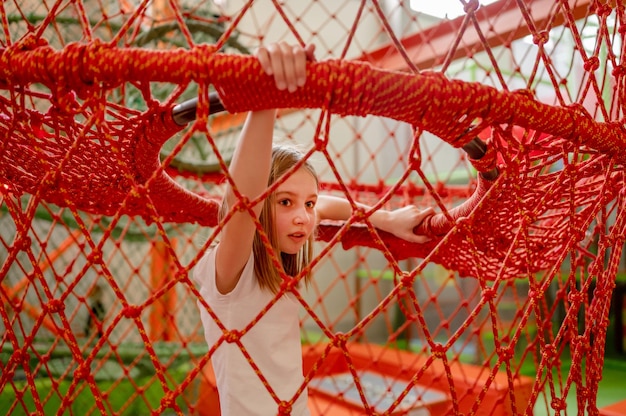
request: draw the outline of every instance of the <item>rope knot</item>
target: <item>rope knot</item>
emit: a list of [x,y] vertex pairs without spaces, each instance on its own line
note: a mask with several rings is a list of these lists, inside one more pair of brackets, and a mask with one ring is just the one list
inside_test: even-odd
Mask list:
[[[83,44],[76,42],[71,43],[65,46],[63,50],[63,58],[59,61],[57,93],[62,97],[58,99],[59,103],[65,111],[70,111],[80,106],[76,102],[76,95],[83,100],[96,95],[96,88],[101,68],[112,64],[102,62],[101,66],[96,54],[97,49],[101,48],[101,43],[97,38],[91,42],[87,44]],[[85,62],[98,62],[91,68],[86,66]],[[63,94],[66,89],[71,89],[72,95],[64,97],[68,93]],[[63,107],[63,103],[67,106],[67,110]],[[98,76],[91,76],[93,72]],[[66,104],[62,101],[68,101]]]
[[505,346],[501,346],[498,351],[498,354],[500,358],[504,361],[510,361],[513,357],[514,355],[513,348],[509,345]]
[[240,212],[245,212],[250,205],[250,200],[247,196],[243,195],[242,195],[238,198],[238,202],[236,205],[237,210]]
[[551,362],[553,358],[557,355],[556,352],[556,347],[552,344],[546,344],[545,346],[544,344],[544,349],[542,354],[546,362]]
[[334,335],[333,340],[334,341],[333,344],[340,347],[344,347],[347,342],[348,338],[347,338],[346,334],[339,332]]
[[122,313],[124,317],[131,319],[135,319],[139,317],[141,313],[141,308],[137,305],[129,305],[124,308],[123,307]]
[[464,11],[466,14],[473,13],[478,9],[479,5],[480,5],[478,0],[469,0],[464,6]]
[[584,65],[584,67],[585,71],[590,72],[594,71],[598,69],[600,64],[599,60],[597,56],[590,57],[592,58],[587,59]]
[[75,371],[74,370],[73,376],[75,379],[82,380],[87,378],[89,373],[89,369],[85,362],[83,362],[80,366],[79,365]]
[[544,30],[537,33],[533,35],[533,43],[539,46],[543,45],[548,42],[549,38],[549,32]]
[[168,394],[161,399],[161,406],[163,409],[172,408],[174,401],[171,395],[171,394],[172,393]]
[[[47,40],[41,37],[36,36],[35,33],[31,32],[26,35],[19,41],[15,44],[13,48],[22,51],[28,51],[33,50],[39,47],[50,45]],[[7,48],[11,50],[11,47]]]
[[566,403],[562,398],[554,398],[551,403],[551,407],[556,411],[558,412],[563,411],[567,408]]
[[31,239],[30,237],[25,235],[17,240],[14,245],[15,249],[19,250],[20,251],[26,251],[30,248],[32,244]]
[[495,289],[491,288],[486,288],[483,292],[482,296],[486,303],[494,299],[496,295],[496,293]]
[[314,143],[316,151],[323,152],[325,152],[327,148],[328,143],[328,139],[323,137],[320,137],[320,135],[316,135],[314,139]]
[[292,410],[292,406],[290,402],[281,401],[278,406],[278,415],[291,415]]
[[193,52],[198,54],[203,57],[216,53],[218,49],[216,44],[208,44],[205,43],[201,44],[197,44],[192,48]]
[[241,332],[237,330],[230,330],[224,334],[224,338],[227,343],[234,343],[238,341],[241,337]]
[[[192,49],[192,58],[189,65],[189,71],[198,76],[197,81],[200,83],[208,83],[209,81],[214,79],[215,70],[212,68],[216,67],[210,62],[215,58],[215,54],[219,51],[215,44],[195,44]],[[200,106],[199,105],[196,120],[208,120],[208,107]]]
[[583,294],[580,292],[570,292],[568,295],[568,299],[572,306],[576,308],[579,305],[583,302]]
[[45,309],[50,313],[57,313],[62,311],[64,306],[62,302],[58,299],[52,299],[46,304]]
[[611,14],[613,8],[607,3],[597,2],[596,13],[600,18],[604,18]]
[[577,335],[569,344],[576,345],[578,349],[579,347],[580,352],[584,354],[585,353],[590,350],[590,346],[591,344],[587,336],[583,335]]
[[446,349],[443,345],[439,343],[434,343],[431,348],[431,352],[434,357],[438,359],[442,359],[445,357],[446,353]]
[[113,65],[117,63],[113,62],[108,62],[104,61],[103,51],[112,49],[113,45],[103,43],[101,40],[96,38],[85,45],[80,45],[80,51],[76,51],[84,55],[83,62],[91,62],[95,63],[89,68],[91,73],[87,73],[86,68],[80,68],[82,69],[81,73],[85,75],[89,74],[90,76],[80,78],[85,83],[92,84],[98,81],[102,81],[102,68],[106,68],[106,65]]
[[93,264],[98,264],[102,263],[102,253],[98,251],[93,251],[95,252],[90,253],[88,257],[87,257],[90,263]]
[[401,281],[402,287],[409,289],[413,287],[414,279],[415,281],[415,276],[410,274],[411,273],[404,272]]
[[76,113],[80,106],[76,99],[76,93],[73,91],[66,91],[59,87],[57,93],[57,94],[53,96],[54,105],[57,110],[60,110],[61,114],[68,115]]
[[366,219],[365,210],[359,207],[354,211],[353,216],[356,222],[361,222],[365,220]]
[[13,362],[19,363],[26,367],[28,366],[28,363],[30,359],[29,353],[27,351],[23,350],[16,350],[12,355],[11,360],[12,358]]
[[[195,58],[193,62],[202,67],[196,72],[199,74],[206,72],[207,67],[211,67],[207,63],[207,59],[220,50],[216,47],[218,45],[212,44],[203,43],[201,44],[197,44],[193,46],[192,51]],[[207,79],[211,79],[210,75]]]

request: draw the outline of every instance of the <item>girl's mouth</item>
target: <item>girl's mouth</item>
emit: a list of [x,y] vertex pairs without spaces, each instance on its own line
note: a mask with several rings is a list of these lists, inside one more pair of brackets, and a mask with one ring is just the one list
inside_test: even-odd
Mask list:
[[296,232],[298,233],[293,233],[288,235],[291,239],[298,240],[298,241],[306,238],[306,233],[300,232]]

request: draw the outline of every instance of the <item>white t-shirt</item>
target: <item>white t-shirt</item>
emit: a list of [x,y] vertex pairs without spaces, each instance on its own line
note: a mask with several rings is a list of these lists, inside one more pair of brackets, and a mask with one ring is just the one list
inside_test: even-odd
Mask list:
[[[299,304],[292,293],[281,296],[262,317],[256,318],[276,297],[270,290],[261,290],[254,272],[254,261],[252,253],[235,288],[228,294],[220,294],[215,285],[215,247],[206,252],[194,269],[193,276],[200,286],[201,295],[226,329],[244,331],[255,319],[259,319],[241,338],[242,344],[279,399],[286,401],[291,399],[304,380],[302,366],[302,351],[298,318]],[[258,415],[263,416],[277,415],[278,405],[236,343],[222,342],[211,358],[216,377],[222,416]],[[210,349],[224,334],[204,307],[198,301],[206,340]],[[305,388],[292,406],[292,415],[309,415],[307,392]]]

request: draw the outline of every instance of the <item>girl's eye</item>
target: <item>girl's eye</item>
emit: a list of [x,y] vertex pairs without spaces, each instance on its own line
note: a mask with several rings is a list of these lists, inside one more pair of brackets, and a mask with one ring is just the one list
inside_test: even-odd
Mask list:
[[314,208],[315,206],[315,202],[313,201],[308,201],[306,204],[307,208]]
[[291,202],[291,201],[287,199],[283,199],[279,201],[279,204],[285,206],[289,206]]

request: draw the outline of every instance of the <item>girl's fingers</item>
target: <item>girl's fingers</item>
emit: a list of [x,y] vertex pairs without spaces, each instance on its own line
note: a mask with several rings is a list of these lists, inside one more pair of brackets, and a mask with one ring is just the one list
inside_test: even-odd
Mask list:
[[300,60],[304,60],[304,53],[299,46],[292,46],[282,42],[280,46],[282,54],[283,82],[286,89],[291,92],[295,91],[298,86],[298,63]]
[[261,47],[256,50],[255,54],[261,65],[265,73],[270,76],[274,74],[272,69],[271,62],[268,50],[264,47]]
[[284,66],[283,62],[284,56],[283,45],[279,44],[272,44],[267,47],[268,52],[273,75],[278,89],[282,90],[286,88],[286,80]]
[[427,217],[434,215],[435,213],[434,209],[431,206],[423,211],[422,210],[418,216],[420,223]]
[[426,236],[420,235],[418,237],[417,235],[413,241],[414,243],[423,244],[428,242],[432,239]]
[[298,45],[290,45],[284,42],[272,44],[265,47],[260,47],[255,53],[265,73],[274,77],[278,89],[281,90],[287,89],[292,92],[306,83],[306,65],[307,61],[314,61],[314,45],[308,45],[304,48]]
[[293,47],[295,61],[294,68],[295,81],[296,83],[295,88],[304,86],[306,81],[306,65],[308,58],[308,53],[306,49],[303,49],[299,46],[295,46]]

